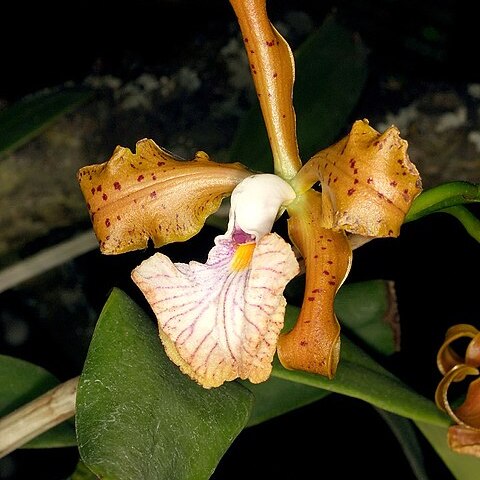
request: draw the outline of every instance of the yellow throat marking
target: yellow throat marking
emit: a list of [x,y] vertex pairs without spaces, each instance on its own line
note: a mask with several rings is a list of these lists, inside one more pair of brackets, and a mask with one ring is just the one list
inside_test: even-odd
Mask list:
[[241,244],[237,248],[233,256],[231,263],[231,269],[234,271],[240,271],[248,267],[250,264],[256,244],[254,241],[249,243]]

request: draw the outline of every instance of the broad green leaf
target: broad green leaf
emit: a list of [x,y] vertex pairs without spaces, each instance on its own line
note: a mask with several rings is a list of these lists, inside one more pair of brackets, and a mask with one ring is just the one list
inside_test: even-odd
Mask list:
[[372,280],[363,282],[353,282],[342,286],[335,299],[335,311],[342,325],[352,332],[367,345],[376,351],[385,355],[390,355],[397,351],[399,328],[397,316],[396,301],[392,283],[384,280]]
[[414,473],[417,480],[428,480],[429,477],[425,469],[424,459],[421,447],[419,443],[416,431],[411,420],[399,416],[380,409],[376,409],[379,414],[385,421],[392,431],[400,444],[403,451]]
[[[330,380],[324,377],[300,371],[288,370],[281,366],[277,359],[274,363],[272,375],[279,378],[335,392],[363,400],[375,406],[404,417],[427,422],[442,426],[449,424],[449,418],[438,410],[434,403],[416,392],[375,361],[356,345],[343,336],[339,366],[334,379]],[[298,308],[289,306],[286,314],[289,318],[298,316]]]
[[[59,382],[54,376],[44,369],[38,366],[23,360],[3,355],[0,355],[0,417],[4,416],[45,393],[59,384]],[[67,421],[48,431],[24,445],[22,448],[47,448],[64,447],[76,445],[75,431],[72,423]]]
[[313,387],[273,377],[271,377],[266,382],[255,384],[248,382],[242,382],[254,395],[255,401],[249,421],[247,426],[252,426],[306,405],[318,400],[327,396],[330,392]]
[[424,422],[417,421],[416,424],[421,431],[450,470],[457,480],[478,480],[480,473],[480,458],[454,452],[448,447],[447,436],[448,426],[442,426],[434,425]]
[[[344,126],[361,93],[366,77],[366,51],[360,41],[356,40],[352,33],[337,23],[331,16],[299,49],[295,54],[296,73],[293,98],[297,121],[297,134],[301,158],[306,160],[317,151],[327,146],[337,139],[337,135]],[[238,161],[259,171],[273,172],[273,162],[265,127],[259,106],[255,105],[242,121],[230,152],[230,161]]]
[[88,90],[76,88],[64,88],[52,90],[43,91],[27,96],[11,106],[0,110],[0,155],[4,154],[17,148],[26,143],[40,133],[59,117],[73,110],[83,103],[92,98],[92,92]]
[[80,379],[77,397],[77,434],[80,453],[85,464],[101,478],[120,480],[140,479],[197,480],[209,478],[223,454],[247,423],[254,398],[247,389],[235,382],[210,390],[204,389],[184,375],[166,356],[151,318],[122,291],[114,289],[99,318]]

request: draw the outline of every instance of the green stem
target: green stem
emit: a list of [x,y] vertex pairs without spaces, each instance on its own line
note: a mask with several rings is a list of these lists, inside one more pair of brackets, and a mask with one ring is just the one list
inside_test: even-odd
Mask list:
[[472,236],[476,240],[480,243],[480,220],[471,213],[467,208],[462,205],[458,205],[443,209],[441,212],[447,213],[453,216],[461,222],[468,234]]

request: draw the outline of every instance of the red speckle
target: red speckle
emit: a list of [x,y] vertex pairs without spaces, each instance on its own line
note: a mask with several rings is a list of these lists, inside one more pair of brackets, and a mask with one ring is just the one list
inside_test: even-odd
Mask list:
[[356,174],[358,174],[358,168],[355,168],[353,173]]
[[102,185],[98,185],[96,189],[99,193],[100,192],[102,191]]
[[91,207],[89,203],[87,202],[86,206],[87,204],[87,209],[90,210],[91,210]]
[[356,191],[354,190],[356,189],[352,188],[347,191],[347,195],[350,196]]
[[324,275],[328,275],[331,273],[329,271],[325,270],[323,272]]
[[108,229],[111,225],[110,219],[108,218],[106,218],[105,223],[105,224]]
[[160,167],[166,164],[165,163],[165,162],[160,161],[156,163],[158,164],[157,165]]
[[395,181],[391,181],[390,184],[390,186],[395,187],[397,186],[397,182]]
[[303,339],[300,343],[301,347],[302,345],[303,347],[308,345],[308,342],[304,340]]
[[120,215],[117,215],[116,219],[117,217],[117,220],[121,220],[121,219]]
[[152,180],[154,180],[154,182],[157,178],[155,174],[152,174]]
[[245,44],[246,43],[248,43],[248,39],[246,36],[244,39]]
[[314,289],[313,288],[312,293],[319,293],[322,291],[318,288]]
[[372,177],[368,177],[367,179],[367,183],[369,184],[373,183],[373,179]]
[[270,47],[274,46],[275,42],[276,41],[272,40],[270,41],[266,41],[266,45],[269,47]]
[[389,230],[388,232],[388,236],[394,235],[393,234],[393,230]]
[[336,285],[336,282],[334,281],[330,281],[328,282],[330,286],[331,284],[332,286]]
[[113,183],[115,190],[121,190],[121,184],[117,181]]
[[334,264],[333,263],[333,261],[329,260],[326,262],[330,265]]
[[320,235],[319,238],[322,239],[325,237],[322,235]]
[[314,255],[313,259],[314,257],[314,259],[318,259],[318,255]]
[[359,180],[358,179],[354,179],[354,184],[358,184],[359,182]]
[[150,193],[150,197],[152,198],[156,198],[157,196],[156,191],[154,191]]
[[110,236],[108,235],[105,237],[106,241],[110,240]]
[[276,78],[278,75],[276,72],[273,74],[273,78]]
[[323,246],[322,245],[321,250],[325,250],[328,248]]
[[338,178],[339,177],[335,177],[333,180],[333,183],[337,182]]
[[307,300],[310,301],[314,301],[315,299],[315,297],[308,297]]
[[403,160],[402,159],[398,159],[397,162],[398,164],[403,166]]
[[379,193],[378,191],[377,196],[382,199],[384,198],[384,195],[380,192]]
[[352,158],[351,160],[350,158],[349,165],[350,163],[350,168],[354,169],[353,168],[355,167],[356,161]]
[[253,54],[256,52],[254,50],[250,50],[250,53]]
[[95,188],[92,188],[91,191],[92,195],[96,194],[95,193]]
[[286,115],[284,114],[283,113],[282,118],[286,118]]
[[105,193],[102,195],[102,198],[105,202],[108,198],[108,197]]
[[403,192],[404,194],[408,194],[408,189],[404,189]]
[[140,182],[144,180],[144,176],[143,175],[139,175],[137,179],[138,182]]
[[333,241],[330,237],[329,239],[328,237],[327,242],[332,242]]

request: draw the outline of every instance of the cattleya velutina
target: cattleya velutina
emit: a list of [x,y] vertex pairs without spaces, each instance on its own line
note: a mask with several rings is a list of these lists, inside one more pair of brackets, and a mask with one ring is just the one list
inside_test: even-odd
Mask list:
[[[449,427],[447,437],[448,443],[451,449],[459,453],[468,454],[480,457],[480,378],[474,380],[470,382],[465,398],[460,405],[452,406],[448,397],[448,393],[453,383],[462,382],[468,377],[480,377],[480,371],[480,331],[471,325],[467,324],[457,324],[447,330],[444,342],[439,350],[437,357],[437,365],[443,377],[438,386],[435,395],[436,405],[448,414],[456,424]],[[464,354],[460,354],[455,348],[462,344],[465,340],[469,341],[464,349]]]
[[[132,277],[150,304],[158,322],[160,338],[170,359],[185,373],[206,388],[219,386],[224,382],[239,378],[258,383],[269,378],[275,353],[286,368],[304,370],[333,378],[339,361],[340,328],[333,309],[335,295],[349,272],[352,256],[352,238],[396,237],[412,201],[422,191],[419,174],[407,156],[407,144],[394,126],[381,135],[364,120],[355,122],[349,134],[333,146],[319,152],[303,166],[298,153],[292,97],[294,77],[294,60],[289,46],[269,21],[264,0],[230,0],[238,19],[272,150],[275,174],[254,173],[238,163],[229,164],[213,162],[204,152],[198,152],[192,161],[180,160],[148,139],[138,141],[135,153],[118,146],[109,162],[82,168],[78,176],[102,253],[115,254],[146,247],[150,238],[156,247],[190,238],[202,228],[207,217],[216,211],[224,198],[231,194],[229,221],[226,233],[217,237],[205,263],[173,263],[163,254],[157,253],[133,270]],[[304,260],[306,276],[303,305],[295,327],[290,332],[282,333],[286,303],[283,292],[286,285],[300,271],[296,256]],[[288,233],[293,246],[271,230],[275,221],[285,210],[288,214]]]

